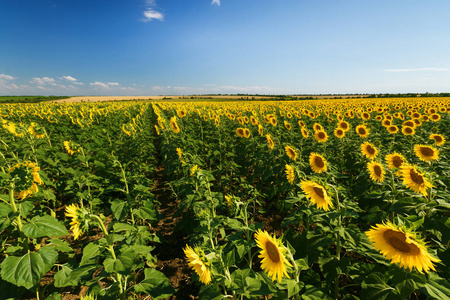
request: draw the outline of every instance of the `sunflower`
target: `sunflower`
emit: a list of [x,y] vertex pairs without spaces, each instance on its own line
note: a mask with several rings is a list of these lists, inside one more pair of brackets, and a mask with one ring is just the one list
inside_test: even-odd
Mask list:
[[284,121],[284,125],[287,130],[291,130],[292,127],[290,123],[286,121]]
[[274,142],[270,134],[266,134],[266,137],[268,145],[271,150],[274,148]]
[[370,118],[370,114],[368,112],[364,112],[361,114],[361,118],[365,120],[369,120]]
[[191,171],[190,175],[191,177],[194,176],[198,169],[198,165],[196,164],[191,168],[190,172]]
[[326,172],[327,170],[327,162],[325,158],[321,155],[317,153],[311,153],[309,157],[309,163],[311,167],[314,172],[319,173]]
[[378,251],[393,263],[397,263],[403,268],[408,269],[412,271],[414,267],[419,273],[428,272],[430,269],[435,270],[433,263],[439,262],[440,260],[433,257],[429,254],[425,243],[414,233],[406,228],[402,228],[390,222],[387,222],[382,224],[378,224],[366,232],[366,234],[376,250]]
[[199,247],[195,247],[194,249],[187,245],[183,250],[187,260],[188,260],[188,264],[199,276],[201,282],[207,285],[211,282],[211,272],[208,266],[209,265],[203,251]]
[[183,152],[182,152],[181,148],[176,148],[176,151],[179,158],[182,164],[185,164],[186,163],[183,158],[182,155]]
[[324,131],[316,131],[314,135],[314,138],[320,143],[324,143],[328,140],[328,136],[326,132]]
[[426,197],[428,195],[426,189],[434,186],[428,181],[428,180],[415,166],[403,164],[400,169],[400,173],[402,177],[403,183],[408,188],[412,190],[417,193],[419,193]]
[[398,132],[399,131],[398,127],[394,125],[389,125],[391,126],[387,126],[386,128],[389,133],[394,134]]
[[367,167],[370,177],[374,182],[378,182],[379,183],[384,181],[385,172],[381,164],[377,162],[373,161],[372,162],[368,162]]
[[293,147],[289,146],[285,146],[285,151],[287,156],[291,159],[295,161],[297,158],[297,153],[295,149]]
[[38,185],[44,184],[39,174],[40,167],[35,163],[29,161],[25,161],[19,163],[12,167],[8,170],[9,176],[15,184],[15,197],[18,199],[23,199],[30,195],[38,193]]
[[158,135],[160,135],[160,131],[158,125],[155,124],[154,127],[157,134]]
[[259,228],[255,235],[257,246],[261,249],[260,253],[259,258],[262,258],[261,264],[261,268],[267,273],[269,277],[272,277],[272,281],[278,280],[280,283],[284,274],[288,278],[290,278],[287,272],[286,265],[292,267],[292,266],[289,262],[285,257],[286,249],[282,244],[280,239],[278,239],[274,236],[270,236],[267,231],[262,231]]
[[65,216],[71,218],[71,223],[70,221],[71,228],[70,228],[72,231],[74,236],[74,240],[76,240],[81,236],[83,232],[81,228],[80,227],[81,222],[80,221],[80,208],[79,206],[75,204],[70,204],[72,205],[66,206],[66,211]]
[[314,131],[323,131],[323,129],[322,125],[318,123],[314,123],[313,127]]
[[333,204],[325,188],[321,185],[312,181],[302,181],[301,186],[302,191],[304,192],[306,196],[312,203],[317,205],[317,208],[320,208],[326,211],[328,211],[330,207],[333,208]]
[[178,133],[180,132],[180,128],[177,123],[176,118],[175,116],[170,118],[170,124],[172,129],[174,133]]
[[439,159],[439,150],[438,150],[431,146],[423,145],[415,145],[414,147],[414,151],[417,157],[421,160],[426,162],[435,160]]
[[441,116],[439,114],[435,113],[432,114],[428,117],[434,122],[436,122],[440,120],[441,118]]
[[70,141],[65,141],[63,142],[64,148],[65,148],[69,155],[73,155],[75,153],[79,151],[79,149],[73,142],[69,140]]
[[402,126],[402,133],[405,135],[413,135],[415,134],[415,130],[414,127],[406,126]]
[[345,131],[341,128],[337,128],[334,130],[334,134],[337,138],[342,139],[345,135]]
[[388,165],[390,169],[399,169],[406,161],[405,157],[401,154],[396,152],[391,153],[393,154],[389,154],[385,156],[385,160]]
[[434,140],[436,145],[438,146],[442,146],[445,142],[446,141],[444,137],[445,136],[443,136],[439,134],[431,134],[429,137],[429,139],[433,139]]
[[362,138],[367,138],[370,132],[368,128],[367,129],[366,125],[362,124],[363,125],[357,125],[355,129],[357,134]]
[[309,135],[308,131],[304,128],[301,128],[301,132],[303,137],[306,139],[307,139]]
[[244,132],[244,136],[245,138],[249,138],[251,134],[249,129],[245,128],[243,134]]
[[295,179],[295,172],[294,168],[290,165],[286,164],[285,166],[286,170],[285,169],[287,179],[290,184],[294,184],[293,183]]
[[350,127],[349,123],[343,120],[338,123],[338,128],[339,128],[345,131],[346,133],[349,129],[350,131]]
[[382,122],[382,126],[387,127],[391,126],[392,124],[391,120],[387,119],[383,119]]
[[236,130],[236,134],[238,137],[243,138],[244,136],[244,128],[237,128]]
[[366,143],[361,144],[361,152],[369,159],[375,159],[378,154],[378,149],[374,146],[368,142],[364,142]]

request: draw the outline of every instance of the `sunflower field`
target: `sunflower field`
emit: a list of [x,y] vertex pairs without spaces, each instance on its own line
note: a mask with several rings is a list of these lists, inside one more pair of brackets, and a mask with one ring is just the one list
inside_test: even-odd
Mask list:
[[268,101],[135,101],[129,102],[0,104],[0,153],[1,179],[0,208],[0,299],[371,299],[450,299],[450,171],[449,156],[450,98],[431,98],[345,99],[274,102]]

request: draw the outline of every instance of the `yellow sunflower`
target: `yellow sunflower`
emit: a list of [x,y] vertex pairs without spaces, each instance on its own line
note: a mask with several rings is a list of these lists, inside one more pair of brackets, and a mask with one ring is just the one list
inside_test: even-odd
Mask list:
[[317,142],[321,143],[325,143],[328,139],[328,136],[326,132],[324,131],[316,131],[314,135],[314,137],[317,141]]
[[182,152],[181,148],[176,148],[176,151],[179,158],[182,164],[185,164],[186,163],[183,158],[182,155],[183,152]]
[[370,177],[374,182],[378,182],[379,183],[384,181],[385,177],[385,173],[384,169],[380,163],[373,161],[367,163],[367,168],[369,172]]
[[236,130],[236,134],[238,137],[243,138],[244,136],[244,128],[237,128]]
[[415,134],[415,130],[414,127],[406,126],[402,126],[402,133],[405,135],[413,135]]
[[191,168],[190,172],[191,171],[190,175],[191,177],[194,176],[198,169],[198,165],[196,164]]
[[375,159],[378,154],[378,149],[374,146],[368,142],[364,142],[366,143],[361,144],[361,152],[369,159]]
[[274,236],[270,236],[267,231],[261,231],[260,229],[255,233],[255,237],[257,245],[261,250],[260,253],[259,258],[262,258],[261,264],[261,268],[272,278],[272,281],[278,280],[280,283],[284,275],[288,278],[290,278],[287,272],[286,265],[292,267],[288,260],[285,258],[286,248],[282,245],[281,241]]
[[341,128],[337,128],[334,130],[334,134],[337,138],[342,139],[345,135],[345,131]]
[[403,268],[408,269],[412,271],[414,267],[419,273],[428,272],[430,269],[435,270],[433,263],[439,262],[440,260],[430,255],[426,246],[425,242],[414,233],[406,228],[402,228],[390,222],[387,222],[382,224],[378,224],[366,232],[366,234],[376,250],[378,251],[393,263],[399,264]]
[[328,194],[325,188],[321,185],[312,181],[302,181],[301,186],[302,191],[303,191],[308,199],[314,204],[316,204],[317,208],[320,208],[326,211],[327,211],[331,208],[333,208],[333,204],[331,199]]
[[308,131],[304,128],[301,128],[301,132],[303,137],[306,139],[307,139],[309,135]]
[[439,150],[438,150],[431,146],[423,145],[415,145],[414,147],[414,151],[417,157],[421,160],[426,162],[435,160],[439,159]]
[[395,152],[392,153],[385,156],[385,160],[388,165],[390,169],[399,169],[406,161],[405,157],[402,154]]
[[402,177],[403,183],[408,188],[412,190],[417,193],[419,193],[426,197],[428,195],[426,189],[434,186],[428,181],[428,180],[415,166],[403,164],[400,169],[400,173]]
[[327,170],[327,162],[325,158],[321,155],[317,153],[311,153],[309,157],[309,163],[311,167],[314,172],[319,173],[326,172]]
[[286,121],[284,121],[284,125],[287,130],[291,130],[292,127],[290,123]]
[[443,136],[439,134],[432,134],[429,136],[429,140],[430,139],[434,140],[436,145],[438,146],[442,146],[445,142],[446,141],[444,137],[445,136]]
[[8,172],[9,177],[14,181],[15,185],[15,189],[14,194],[17,199],[23,199],[30,195],[38,193],[38,185],[44,184],[39,174],[40,168],[36,163],[28,161],[24,161],[17,164],[9,169]]
[[69,140],[70,141],[64,141],[63,143],[64,147],[68,153],[69,155],[73,155],[75,153],[79,151],[79,147],[77,150],[76,144]]
[[357,125],[355,129],[357,134],[362,138],[367,138],[370,132],[366,125],[362,124],[363,125]]
[[268,145],[271,150],[274,148],[274,142],[270,134],[266,134],[266,137]]
[[389,125],[391,126],[387,126],[386,128],[389,133],[394,134],[398,132],[399,131],[398,127],[394,125]]
[[285,151],[287,156],[291,159],[295,161],[297,158],[297,153],[295,149],[293,147],[289,146],[285,146]]
[[338,128],[339,128],[345,131],[346,133],[349,129],[350,131],[350,126],[348,122],[344,121],[340,121],[338,124]]
[[175,133],[179,133],[181,131],[179,125],[178,126],[176,118],[175,116],[170,118],[170,124],[173,132]]
[[285,169],[287,179],[290,184],[293,184],[295,179],[295,171],[293,167],[291,165],[287,164],[285,165],[286,171]]
[[83,232],[81,228],[80,227],[81,222],[80,221],[80,208],[79,206],[75,204],[70,204],[72,205],[66,206],[66,211],[65,216],[71,218],[71,223],[70,221],[71,228],[70,228],[72,231],[74,236],[74,240],[76,240],[81,236]]
[[322,125],[318,123],[314,123],[313,127],[314,131],[323,131],[323,129]]
[[207,285],[211,282],[211,272],[208,266],[209,265],[203,251],[199,247],[195,247],[194,249],[187,245],[183,250],[188,261],[188,265],[199,275],[201,282]]
[[245,128],[243,134],[244,132],[244,136],[245,138],[249,138],[251,134],[249,129]]

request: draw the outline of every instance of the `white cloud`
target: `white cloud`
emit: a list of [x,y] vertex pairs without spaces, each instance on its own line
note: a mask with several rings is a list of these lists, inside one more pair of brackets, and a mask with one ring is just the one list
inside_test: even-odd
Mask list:
[[55,80],[56,79],[47,77],[43,77],[41,78],[32,78],[32,81],[29,82],[35,84],[43,86],[44,85],[48,84],[55,85]]
[[96,86],[104,88],[109,88],[108,84],[101,82],[93,82],[95,83],[90,83],[91,86]]
[[0,74],[0,80],[11,80],[18,79],[14,77],[9,75],[4,74]]
[[120,84],[116,82],[108,82],[107,85],[112,86],[119,86]]
[[212,0],[211,5],[215,5],[220,6],[221,5],[220,0]]
[[71,76],[67,75],[68,76],[62,76],[62,78],[68,81],[74,82],[78,80],[77,79]]
[[145,19],[142,21],[146,22],[150,21],[154,19],[156,19],[160,21],[164,21],[164,16],[162,13],[155,10],[151,8],[148,8],[147,10],[143,12]]
[[450,69],[446,68],[413,68],[409,69],[387,69],[383,71],[390,72],[408,72],[425,71],[447,71]]

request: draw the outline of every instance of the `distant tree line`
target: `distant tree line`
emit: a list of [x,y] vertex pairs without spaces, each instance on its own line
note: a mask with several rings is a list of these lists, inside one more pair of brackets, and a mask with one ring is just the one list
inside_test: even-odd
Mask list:
[[51,101],[70,98],[69,96],[0,96],[0,103],[36,103],[46,101]]

